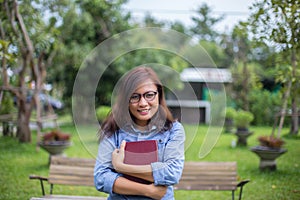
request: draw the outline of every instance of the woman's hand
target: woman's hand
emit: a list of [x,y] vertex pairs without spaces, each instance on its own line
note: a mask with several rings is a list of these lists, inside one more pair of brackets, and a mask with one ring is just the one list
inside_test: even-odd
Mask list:
[[112,153],[112,163],[113,167],[116,171],[120,173],[129,175],[146,180],[151,181],[149,182],[154,182],[154,180],[152,172],[152,168],[150,164],[144,165],[136,165],[126,164],[124,163],[125,151],[126,141],[122,141],[121,146],[120,144],[120,149],[115,149]]
[[161,186],[163,185],[157,186],[153,185],[155,184],[150,184],[149,187],[148,193],[145,195],[153,199],[159,200],[162,199],[165,194],[166,194],[167,190],[167,186]]
[[123,140],[120,146],[120,149],[115,149],[112,154],[112,164],[115,170],[119,172],[122,168],[122,167],[124,164],[125,149],[126,141]]

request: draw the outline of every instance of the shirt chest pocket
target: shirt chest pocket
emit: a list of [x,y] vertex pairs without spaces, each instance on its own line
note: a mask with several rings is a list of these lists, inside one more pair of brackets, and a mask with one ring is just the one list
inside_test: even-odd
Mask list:
[[168,140],[165,138],[159,138],[158,140],[157,138],[158,150],[158,157],[160,162],[163,162],[164,160],[164,155]]

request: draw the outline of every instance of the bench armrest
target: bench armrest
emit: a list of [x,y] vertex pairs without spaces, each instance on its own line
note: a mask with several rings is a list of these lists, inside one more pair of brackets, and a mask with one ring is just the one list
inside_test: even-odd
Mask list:
[[48,178],[46,177],[35,175],[29,175],[29,179],[38,179],[44,181],[48,181]]
[[30,174],[29,179],[34,180],[32,179],[37,179],[40,181],[42,192],[43,197],[45,194],[44,186],[43,182],[46,181],[48,181],[48,178],[46,177],[35,175],[31,175]]
[[242,198],[243,186],[249,182],[251,181],[247,179],[247,180],[240,181],[237,185],[237,187],[240,187],[239,198],[239,200],[243,199]]
[[247,179],[247,180],[240,181],[237,185],[237,187],[242,187],[249,182],[251,181]]

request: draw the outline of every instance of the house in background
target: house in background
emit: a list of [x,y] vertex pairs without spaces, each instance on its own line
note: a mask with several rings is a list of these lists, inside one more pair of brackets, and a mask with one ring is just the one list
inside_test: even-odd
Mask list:
[[177,90],[167,93],[166,100],[167,98],[167,104],[175,118],[176,118],[183,123],[194,124],[204,123],[207,124],[210,122],[211,114],[211,104],[209,94],[210,92],[223,90],[225,84],[232,83],[232,75],[229,69],[209,68],[185,68],[180,75],[180,79],[184,82],[184,88],[181,90]]

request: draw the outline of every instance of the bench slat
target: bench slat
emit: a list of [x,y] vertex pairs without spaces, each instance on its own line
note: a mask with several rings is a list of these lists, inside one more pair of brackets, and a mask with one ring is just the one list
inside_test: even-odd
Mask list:
[[[72,166],[64,165],[67,163],[60,164],[62,163],[51,163],[50,170],[49,179],[49,183],[54,184],[78,185],[90,186],[94,186],[93,170],[93,166],[84,166],[86,167],[74,165]],[[82,165],[82,162],[79,164]]]
[[45,200],[49,199],[60,200],[71,200],[69,199],[76,200],[105,200],[108,198],[106,197],[101,197],[85,196],[76,196],[60,195],[47,195],[43,197],[33,197],[29,200]]
[[50,178],[49,176],[49,183],[54,184],[74,185],[92,186],[94,186],[94,181],[93,177],[89,176],[90,177],[74,176],[62,176],[56,175]]
[[50,170],[50,177],[53,174],[60,174],[73,175],[71,174],[78,175],[89,175],[89,174],[93,175],[93,169],[92,167],[86,168],[88,167],[69,166],[65,165],[51,165]]
[[236,186],[224,185],[203,185],[191,184],[187,183],[189,184],[180,183],[180,184],[174,186],[174,189],[177,190],[221,190],[228,191],[236,190]]
[[192,171],[184,170],[183,173],[185,176],[213,176],[235,176],[238,174],[234,171],[206,171],[205,169],[202,171]]
[[236,190],[237,186],[237,169],[236,162],[185,162],[183,173],[179,184],[175,185],[173,189],[180,190]]
[[95,163],[95,159],[83,158],[68,158],[61,156],[52,156],[51,159],[51,164],[62,165],[77,166],[90,167],[94,167]]

